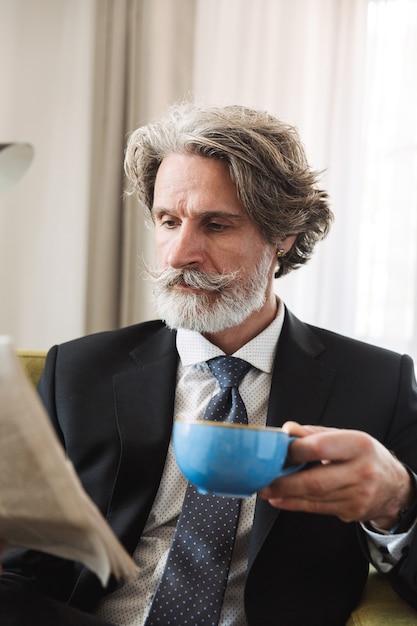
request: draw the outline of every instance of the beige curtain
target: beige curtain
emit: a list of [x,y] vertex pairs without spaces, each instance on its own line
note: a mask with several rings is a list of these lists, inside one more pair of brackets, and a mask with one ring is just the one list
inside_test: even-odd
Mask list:
[[360,229],[356,288],[355,329],[357,336],[412,355],[417,365],[417,71],[417,2],[413,0],[372,0],[370,4],[366,90],[362,108],[363,112],[362,189],[360,209]]

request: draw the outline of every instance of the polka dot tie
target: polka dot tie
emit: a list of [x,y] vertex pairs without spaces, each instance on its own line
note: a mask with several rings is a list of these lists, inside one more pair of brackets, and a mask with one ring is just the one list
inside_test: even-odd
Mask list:
[[[217,626],[219,620],[228,574],[239,514],[240,500],[236,498],[219,497],[212,494],[199,494],[193,485],[188,484],[181,513],[176,528],[165,568],[151,605],[145,626],[164,626],[168,625],[189,626]],[[220,356],[207,362],[220,387],[220,391],[211,399],[205,411],[203,419],[241,423],[247,423],[247,415],[245,406],[238,390],[239,383],[250,367],[249,363],[231,356]]]
[[220,391],[210,401],[206,409],[203,419],[247,424],[248,420],[245,406],[238,389],[240,382],[249,369],[251,365],[239,358],[228,356],[224,356],[211,359],[207,363],[212,373],[216,377],[220,387]]

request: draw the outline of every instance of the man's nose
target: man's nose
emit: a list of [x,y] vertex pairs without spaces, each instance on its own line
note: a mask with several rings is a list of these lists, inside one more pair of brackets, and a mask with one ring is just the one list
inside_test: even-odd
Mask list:
[[204,238],[197,228],[184,223],[176,229],[174,238],[171,243],[167,259],[169,266],[176,269],[180,269],[186,267],[198,267],[203,263],[205,251]]

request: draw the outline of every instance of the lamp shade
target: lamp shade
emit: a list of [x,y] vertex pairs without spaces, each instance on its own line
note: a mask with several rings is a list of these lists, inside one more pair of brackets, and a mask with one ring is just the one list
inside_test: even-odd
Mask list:
[[1,144],[0,142],[0,193],[6,190],[18,181],[28,168],[33,158],[34,152],[32,145],[25,143],[11,143]]

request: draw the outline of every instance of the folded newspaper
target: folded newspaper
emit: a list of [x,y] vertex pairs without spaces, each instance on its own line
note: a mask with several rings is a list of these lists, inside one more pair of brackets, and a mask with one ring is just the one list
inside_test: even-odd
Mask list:
[[52,427],[36,391],[24,372],[9,337],[0,335],[0,537],[6,550],[18,547],[31,548],[80,562],[97,574],[102,584],[106,586],[111,572],[119,579],[132,579],[137,573],[136,566],[83,488]]

